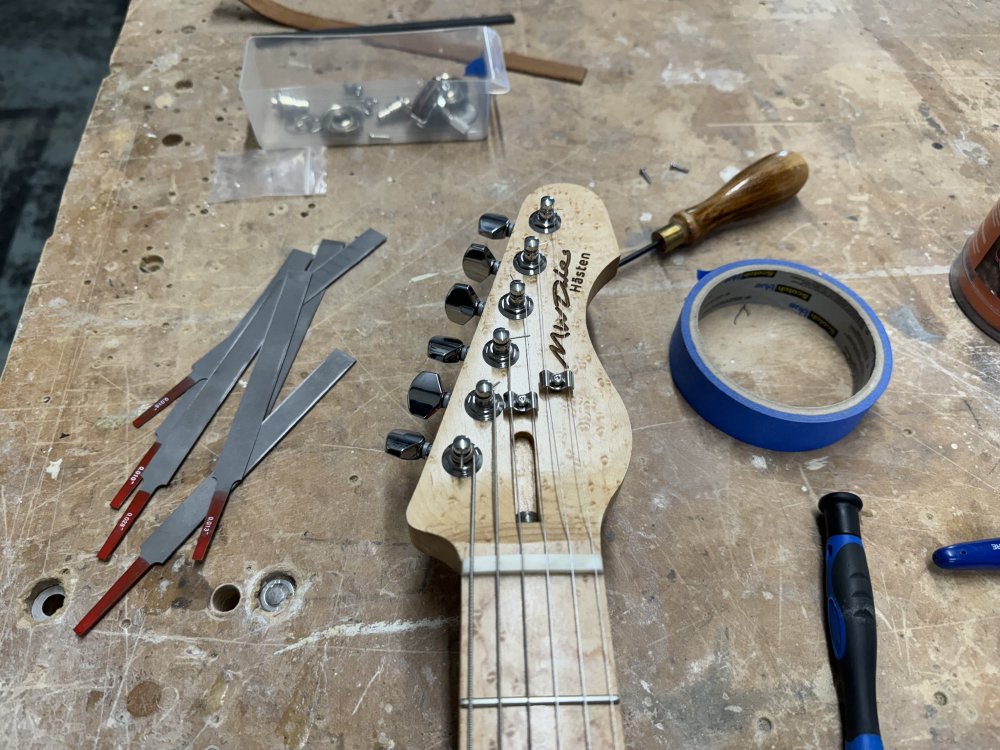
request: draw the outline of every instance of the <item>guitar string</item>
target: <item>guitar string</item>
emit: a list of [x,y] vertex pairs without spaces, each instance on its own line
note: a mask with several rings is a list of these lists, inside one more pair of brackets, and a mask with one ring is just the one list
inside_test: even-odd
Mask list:
[[[523,539],[523,531],[518,513],[518,497],[516,443],[514,420],[514,413],[512,409],[508,418],[509,447],[511,460],[512,507],[517,535],[518,551],[521,563],[519,577],[521,604],[522,645],[524,668],[525,695],[530,695],[527,608],[526,587],[524,565],[525,561]],[[529,704],[525,709],[528,746],[531,747],[531,708]],[[511,362],[506,369],[507,393],[513,393],[512,371]],[[522,324],[522,330],[526,350],[527,346],[526,340],[527,336]]]
[[[613,670],[611,666],[609,642],[606,634],[599,575],[595,573],[593,577],[595,598],[597,609],[597,617],[599,623],[607,689],[607,695],[612,695],[612,678]],[[580,510],[584,517],[591,555],[597,553],[592,532],[589,512],[581,501]],[[569,407],[575,451],[579,456],[579,435],[577,431],[577,425],[575,403],[570,398]],[[616,714],[614,705],[609,702],[608,706],[610,725],[612,734],[613,748],[617,747]],[[576,463],[573,468],[575,481],[578,489],[580,485]]]
[[[496,657],[495,673],[496,677],[497,711],[497,748],[502,748],[503,729],[502,696],[502,670],[500,638],[501,631],[500,566],[496,563],[494,573],[495,647]],[[494,547],[495,561],[499,563],[500,555],[498,486],[496,417],[495,412],[491,421],[492,484],[492,504]]]
[[474,588],[475,576],[475,541],[476,505],[477,496],[476,487],[476,471],[472,470],[470,488],[470,511],[469,544],[468,557],[469,561],[468,590],[466,674],[467,682],[466,690],[468,703],[466,710],[467,750],[474,750],[473,739],[473,722],[474,710],[472,706],[474,678],[474,662],[473,655],[475,630],[474,625],[474,616],[475,594]]
[[[556,502],[563,528],[569,558],[570,578],[577,648],[578,665],[580,680],[581,694],[584,698],[588,695],[586,684],[586,672],[583,659],[582,630],[576,586],[576,576],[573,545],[570,529],[560,494],[563,487],[561,464],[558,451],[554,451],[556,440],[554,419],[551,407],[546,409],[546,419],[549,435],[549,450],[557,478],[556,485]],[[538,317],[540,333],[540,344],[539,348],[542,370],[546,370],[545,345],[545,325],[544,306],[539,298]],[[589,703],[585,700],[582,705],[584,721],[584,737],[587,750],[591,748]],[[555,271],[557,242],[555,236],[549,236],[549,257]],[[545,402],[548,408],[555,400],[549,397]],[[574,454],[574,465],[579,454]],[[578,497],[581,489],[577,485]]]
[[[514,428],[513,411],[509,418],[510,448],[514,470],[512,474],[512,482],[514,489],[514,500],[513,507],[518,548],[521,563],[519,575],[519,581],[521,604],[522,643],[524,676],[524,691],[526,696],[531,695],[530,682],[530,663],[528,647],[527,599],[526,592],[525,558],[522,523],[518,513],[516,491],[517,484],[516,463],[516,432]],[[526,723],[528,746],[531,747],[531,708],[529,704],[526,708]],[[508,393],[512,391],[512,382],[510,366],[506,368]],[[527,334],[525,333],[525,347],[527,347]]]
[[[597,617],[599,625],[606,684],[606,694],[612,695],[612,673],[610,650],[610,641],[606,632],[601,592],[601,574],[595,572],[593,576],[594,590]],[[572,468],[580,512],[583,517],[588,541],[589,551],[592,556],[597,553],[593,532],[590,513],[584,502],[578,468],[578,461],[574,461]],[[571,427],[571,439],[574,455],[578,457],[581,455],[575,399],[569,398],[567,404]],[[608,703],[608,710],[613,747],[618,747],[618,738],[615,705]]]
[[[560,697],[557,665],[555,655],[555,640],[551,602],[551,575],[548,565],[544,565],[545,585],[545,601],[548,629],[548,638],[553,688],[553,696]],[[545,505],[541,469],[541,462],[536,441],[533,445],[533,452],[535,457],[533,478],[537,494],[537,508],[539,528],[542,541],[542,554],[547,556],[549,551],[548,538],[546,527],[547,513],[542,512]],[[525,332],[525,368],[527,372],[528,391],[530,395],[532,385],[536,379],[532,377],[528,341],[531,337],[527,332],[528,326],[525,321],[522,325]],[[561,705],[557,699],[554,709],[556,744],[557,750],[561,747]],[[535,281],[535,292],[540,316],[543,307],[541,297],[542,284],[539,275],[532,277]],[[529,413],[533,437],[538,434],[536,414],[533,409]],[[541,337],[539,346],[544,348],[544,338]],[[558,466],[554,466],[556,473],[558,478]],[[557,507],[559,503],[557,491],[556,498]],[[544,333],[544,320],[541,329]],[[527,640],[524,647],[527,651]]]

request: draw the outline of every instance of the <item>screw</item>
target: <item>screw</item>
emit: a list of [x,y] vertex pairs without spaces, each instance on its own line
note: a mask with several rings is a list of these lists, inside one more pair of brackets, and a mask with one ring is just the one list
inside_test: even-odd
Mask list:
[[258,595],[258,600],[261,606],[265,611],[272,612],[279,610],[285,602],[294,594],[295,584],[292,578],[284,574],[277,574],[263,584]]

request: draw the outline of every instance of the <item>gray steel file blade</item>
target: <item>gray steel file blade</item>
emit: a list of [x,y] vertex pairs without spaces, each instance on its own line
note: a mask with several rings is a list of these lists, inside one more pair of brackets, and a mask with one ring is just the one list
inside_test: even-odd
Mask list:
[[[356,360],[340,350],[336,350],[299,385],[265,420],[256,441],[247,474],[251,471],[311,409],[353,366]],[[164,521],[140,546],[140,557],[152,564],[164,564],[169,558],[200,526],[207,512],[216,484],[214,477],[207,477]]]

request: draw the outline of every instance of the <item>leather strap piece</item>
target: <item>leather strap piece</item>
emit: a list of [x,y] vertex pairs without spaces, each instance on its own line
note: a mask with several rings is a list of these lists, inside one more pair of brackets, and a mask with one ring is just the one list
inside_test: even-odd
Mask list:
[[[331,29],[355,28],[360,25],[340,20],[325,18],[290,8],[272,0],[239,0],[246,6],[260,15],[280,25],[301,30],[315,31]],[[507,70],[537,77],[582,85],[588,70],[580,66],[509,52],[504,54]]]

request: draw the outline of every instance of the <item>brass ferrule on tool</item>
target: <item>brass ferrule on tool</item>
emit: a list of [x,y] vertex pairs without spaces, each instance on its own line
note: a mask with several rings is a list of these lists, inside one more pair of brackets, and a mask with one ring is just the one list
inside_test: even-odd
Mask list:
[[669,252],[686,244],[688,234],[684,226],[674,223],[673,217],[670,223],[663,227],[655,231],[651,235],[651,241],[657,244],[657,249],[665,252]]

